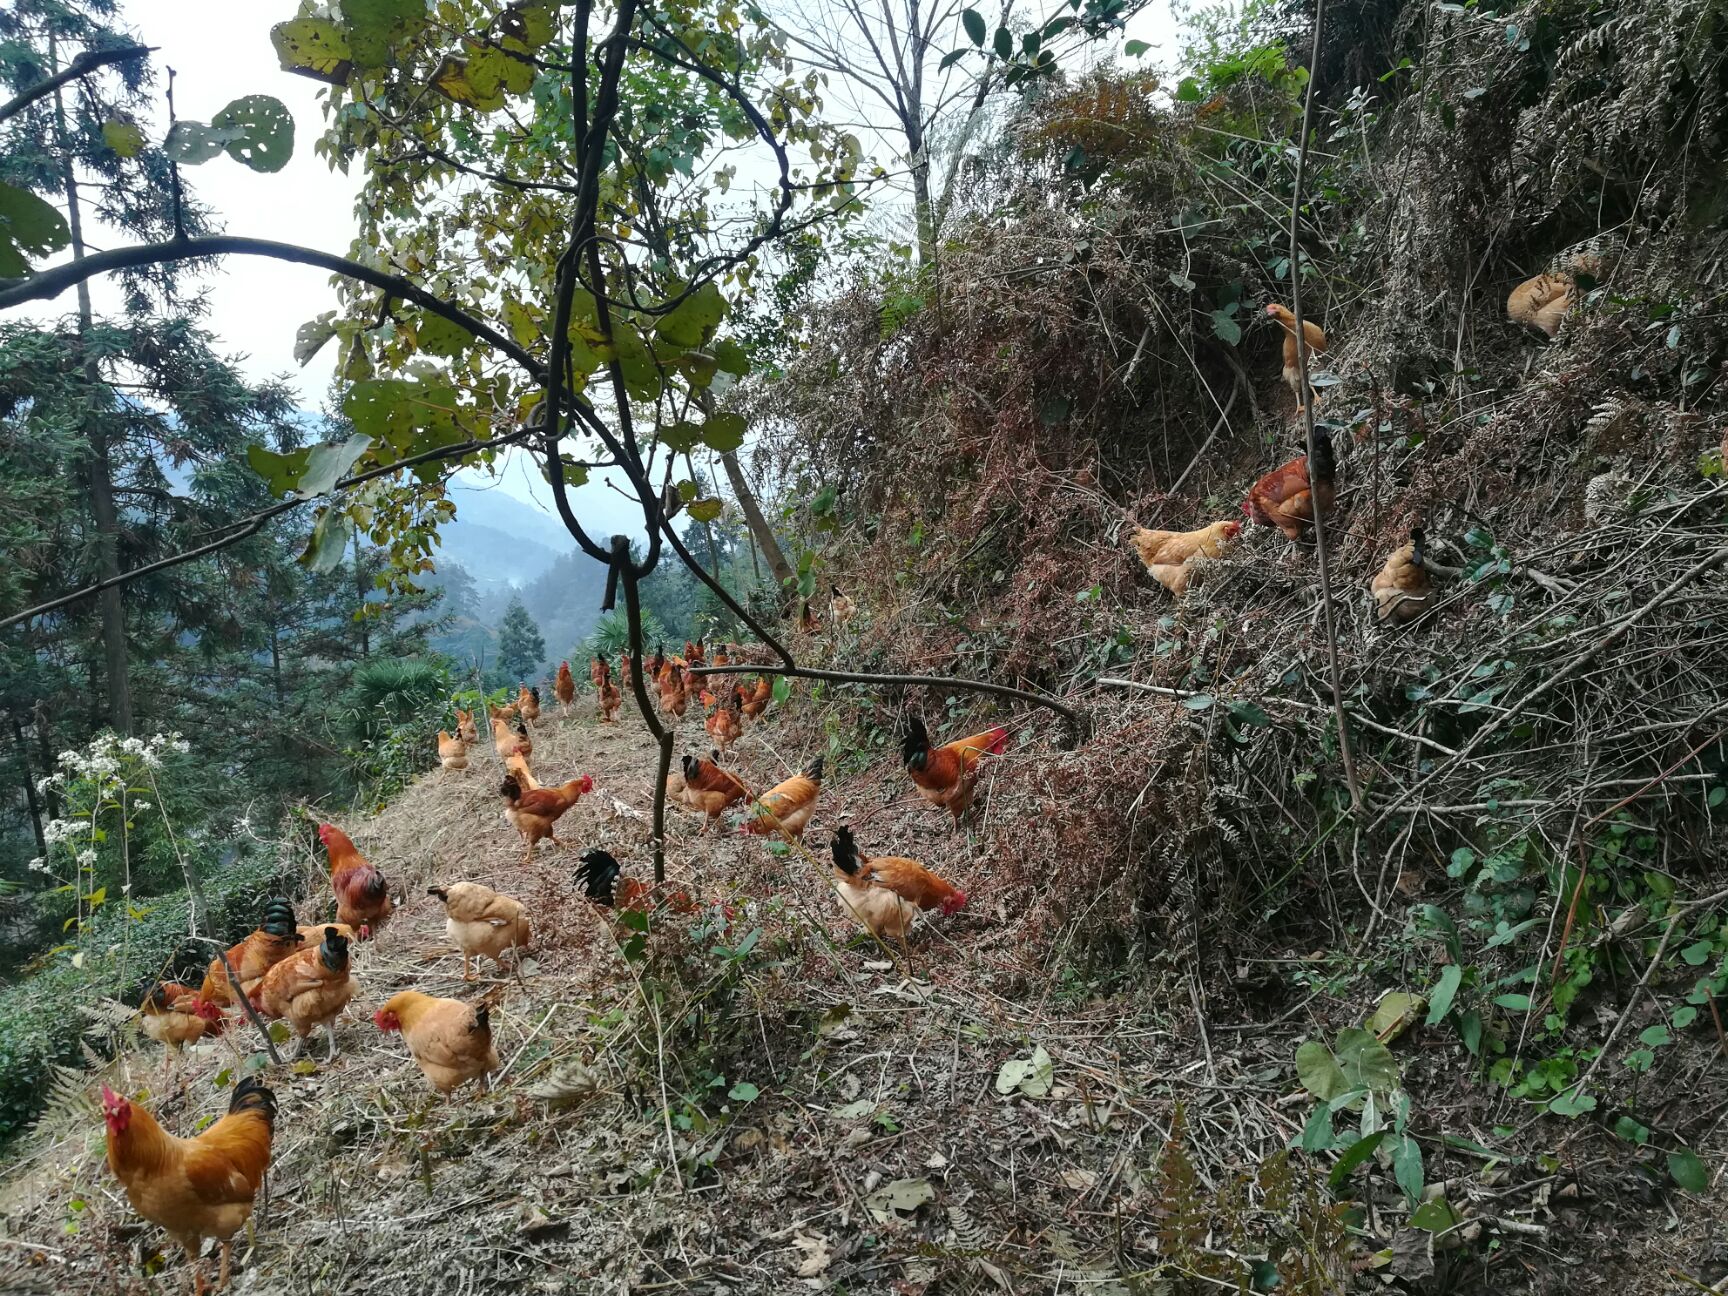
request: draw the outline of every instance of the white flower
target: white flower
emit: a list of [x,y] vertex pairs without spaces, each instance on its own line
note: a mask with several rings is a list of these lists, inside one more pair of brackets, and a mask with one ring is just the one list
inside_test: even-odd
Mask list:
[[127,753],[135,755],[142,754],[146,749],[146,745],[142,740],[135,737],[129,737],[120,742],[120,749]]
[[58,763],[69,768],[75,766],[79,761],[79,754],[71,750],[67,750],[60,753],[58,757]]
[[48,775],[36,781],[36,788],[39,794],[45,794],[59,783],[59,776],[55,775]]
[[80,866],[91,866],[96,862],[97,854],[94,849],[86,849],[77,853],[77,861]]
[[140,799],[132,803],[132,807],[134,811],[144,811],[152,808],[152,803],[147,800]]
[[46,873],[49,871],[45,859],[41,857],[36,857],[29,861],[28,867],[31,872]]

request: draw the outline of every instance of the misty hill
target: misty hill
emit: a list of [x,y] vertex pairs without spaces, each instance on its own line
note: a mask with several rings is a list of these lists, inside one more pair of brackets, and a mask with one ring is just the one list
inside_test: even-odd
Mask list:
[[448,494],[457,507],[457,517],[441,529],[440,558],[463,566],[483,595],[529,584],[549,569],[560,555],[572,552],[576,546],[558,520],[496,489],[478,490],[456,486]]

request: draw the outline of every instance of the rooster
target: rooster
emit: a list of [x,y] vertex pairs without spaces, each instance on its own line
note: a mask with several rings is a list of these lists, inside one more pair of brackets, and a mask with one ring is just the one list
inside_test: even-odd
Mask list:
[[1414,621],[1426,612],[1433,602],[1432,585],[1423,552],[1425,537],[1421,527],[1412,527],[1409,542],[1394,552],[1380,571],[1372,579],[1370,588],[1376,604],[1376,614],[1379,622],[1399,625]]
[[555,846],[562,846],[555,835],[555,822],[579,801],[581,796],[592,791],[594,784],[591,776],[583,775],[555,787],[524,788],[515,774],[506,777],[500,785],[500,793],[506,805],[505,818],[521,832],[527,843],[523,863],[530,861],[535,846],[543,839],[550,839]]
[[616,890],[622,868],[611,854],[597,847],[586,852],[573,876],[575,881],[583,887],[584,893],[589,900],[602,906],[611,907],[617,902]]
[[480,1079],[484,1091],[488,1074],[500,1068],[493,1042],[488,1003],[473,1005],[409,990],[391,997],[374,1015],[374,1024],[385,1033],[400,1031],[414,1059],[435,1091],[446,1097],[469,1080]]
[[772,687],[766,676],[758,676],[757,683],[752,693],[741,702],[742,713],[753,720],[759,718],[768,705],[772,695]]
[[1316,501],[1327,516],[1333,513],[1335,502],[1335,461],[1330,436],[1316,431],[1314,441],[1315,451],[1311,475],[1308,456],[1299,456],[1260,478],[1251,488],[1242,508],[1245,515],[1256,524],[1276,526],[1293,542],[1302,539],[1314,522]]
[[445,770],[462,771],[468,768],[467,745],[459,735],[453,735],[441,730],[437,738],[437,752],[441,767]]
[[305,1038],[321,1024],[326,1029],[328,1040],[327,1062],[334,1060],[336,1049],[334,1022],[359,989],[350,973],[349,941],[334,924],[326,927],[319,946],[303,950],[273,967],[251,996],[254,1008],[267,1017],[287,1019],[303,1046]]
[[446,888],[430,887],[428,893],[443,902],[447,915],[446,934],[462,953],[464,981],[471,980],[470,959],[484,955],[501,967],[503,952],[516,949],[518,959],[531,940],[531,925],[521,902],[476,883],[460,882]]
[[206,1238],[220,1243],[219,1290],[229,1282],[232,1255],[231,1238],[247,1224],[270,1159],[276,1101],[273,1092],[249,1075],[235,1085],[226,1115],[192,1138],[179,1138],[166,1133],[147,1109],[102,1085],[102,1102],[108,1166],[121,1184],[132,1207],[147,1220],[164,1228],[185,1250],[193,1269],[193,1291],[200,1295],[207,1289],[199,1253]]
[[[1295,321],[1293,313],[1281,304],[1271,303],[1266,308],[1266,314],[1280,325],[1284,332],[1282,352],[1282,375],[1285,382],[1296,395],[1299,409],[1307,403],[1304,395],[1300,359],[1295,331]],[[1303,332],[1312,365],[1312,357],[1325,352],[1328,346],[1326,334],[1310,317],[1303,320]]]
[[1000,755],[1005,749],[1009,731],[1001,726],[933,748],[921,717],[914,713],[908,713],[901,745],[902,762],[923,799],[933,806],[948,809],[956,828],[973,803],[980,761],[986,755]]
[[661,709],[671,715],[677,720],[682,720],[688,705],[688,694],[682,669],[668,660],[658,679]]
[[702,638],[693,643],[687,640],[684,646],[684,656],[686,664],[693,667],[704,665],[706,660],[706,649]]
[[918,861],[900,857],[864,857],[859,854],[850,827],[840,826],[831,847],[836,866],[850,878],[885,888],[921,911],[939,910],[944,916],[952,915],[967,903],[967,895],[932,872]]
[[384,875],[365,859],[345,832],[331,824],[323,823],[318,826],[318,834],[327,851],[333,888],[337,903],[337,920],[353,928],[362,940],[371,939],[374,929],[383,927],[395,909]]
[[553,690],[560,707],[566,710],[572,705],[575,694],[574,679],[567,660],[561,661],[554,681]]
[[[293,907],[288,900],[278,897],[267,901],[259,928],[226,951],[227,966],[232,968],[243,994],[249,996],[271,967],[298,951],[302,938],[298,931]],[[188,1007],[219,1030],[223,1022],[222,1008],[235,1003],[227,969],[221,956],[210,961],[199,992],[189,1006],[183,999],[175,1001],[177,1007]]]
[[684,785],[681,796],[685,806],[708,816],[701,831],[705,833],[715,824],[726,809],[748,795],[745,785],[730,773],[720,768],[718,761],[720,753],[716,750],[711,761],[689,754],[685,756],[682,764]]
[[743,826],[745,832],[755,835],[768,835],[778,831],[800,838],[811,818],[820,791],[825,757],[818,757],[807,770],[783,781],[760,796],[750,817]]
[[1130,543],[1151,575],[1174,595],[1180,597],[1187,589],[1191,572],[1190,565],[1196,557],[1211,559],[1221,556],[1239,535],[1241,524],[1234,521],[1220,521],[1198,530],[1183,532],[1157,531],[1137,527],[1130,537]]

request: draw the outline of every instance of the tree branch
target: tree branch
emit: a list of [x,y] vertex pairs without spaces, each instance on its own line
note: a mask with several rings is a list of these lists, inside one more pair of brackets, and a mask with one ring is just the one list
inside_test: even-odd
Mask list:
[[65,84],[105,66],[141,57],[154,51],[157,47],[130,46],[102,51],[86,50],[77,56],[65,70],[21,92],[0,107],[0,122],[7,120],[37,100],[51,94]]

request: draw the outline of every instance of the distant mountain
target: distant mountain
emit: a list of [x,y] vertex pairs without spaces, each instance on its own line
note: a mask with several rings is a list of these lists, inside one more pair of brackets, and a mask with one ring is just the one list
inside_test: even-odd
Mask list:
[[544,574],[560,556],[574,551],[574,542],[558,520],[496,490],[474,490],[453,486],[448,495],[458,509],[454,520],[440,529],[440,556],[464,567],[482,593],[497,593],[508,587],[523,588]]

